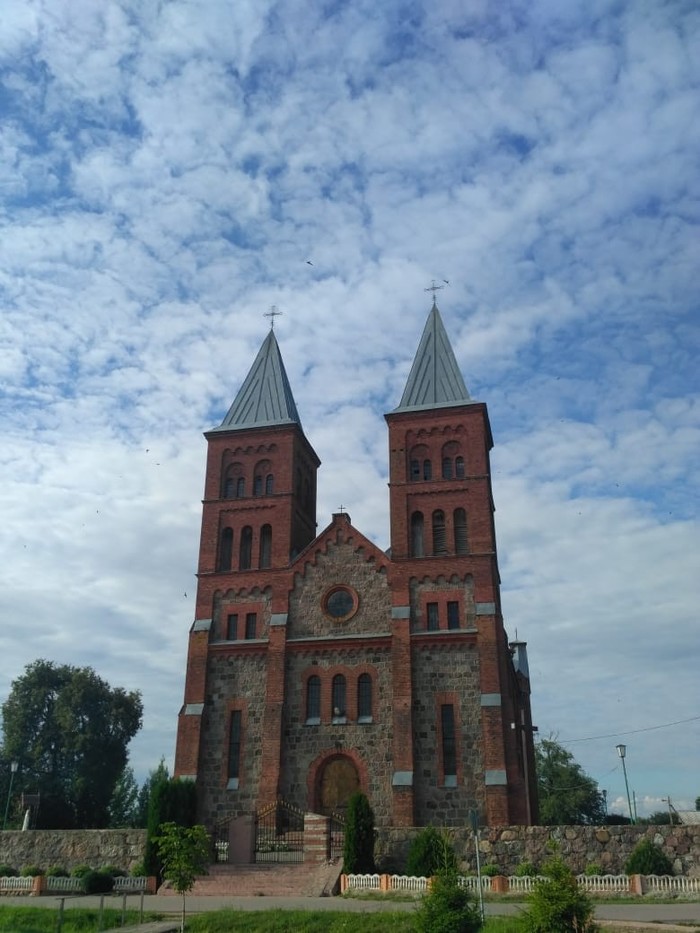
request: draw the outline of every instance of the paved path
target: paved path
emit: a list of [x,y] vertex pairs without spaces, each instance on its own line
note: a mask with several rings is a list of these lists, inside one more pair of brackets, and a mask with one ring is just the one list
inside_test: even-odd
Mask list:
[[[334,897],[317,898],[309,897],[242,897],[192,896],[187,898],[187,913],[196,913],[211,910],[228,909],[246,911],[277,909],[298,909],[360,913],[384,911],[412,911],[415,907],[415,902],[368,900]],[[700,925],[700,901],[667,904],[638,903],[603,904],[596,907],[596,919],[603,920],[652,923],[658,928],[659,923]],[[144,911],[162,913],[174,917],[178,916],[181,908],[181,898],[174,896],[145,895],[144,900]],[[0,906],[8,905],[57,908],[60,898],[55,896],[29,897],[6,896],[0,900]],[[501,902],[487,902],[485,906],[487,915],[514,915],[524,908],[523,903]],[[99,897],[95,896],[65,897],[66,911],[73,906],[99,908]],[[105,897],[105,906],[122,908],[122,896]],[[140,895],[127,896],[127,906],[131,909],[139,909]]]

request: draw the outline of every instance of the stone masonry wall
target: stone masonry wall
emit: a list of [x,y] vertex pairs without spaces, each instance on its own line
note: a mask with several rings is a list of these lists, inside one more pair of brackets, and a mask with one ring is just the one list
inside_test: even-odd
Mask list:
[[46,869],[57,866],[70,870],[79,865],[88,865],[94,869],[110,865],[129,871],[143,859],[146,841],[146,829],[124,829],[120,830],[89,830],[55,831],[46,830],[6,831],[0,833],[0,863],[6,864],[18,870],[26,866],[33,865]]
[[[674,874],[700,878],[700,826],[593,826],[535,827],[513,826],[481,829],[480,853],[482,866],[491,863],[498,865],[504,875],[513,874],[519,863],[529,861],[539,868],[548,857],[552,841],[558,845],[560,854],[575,872],[583,872],[588,864],[600,865],[604,873],[615,874],[623,873],[625,863],[637,843],[645,836],[660,846],[673,863]],[[382,871],[403,871],[411,841],[421,830],[417,828],[403,829],[379,828],[375,855]],[[476,868],[473,834],[464,828],[450,831],[463,871],[475,874]]]

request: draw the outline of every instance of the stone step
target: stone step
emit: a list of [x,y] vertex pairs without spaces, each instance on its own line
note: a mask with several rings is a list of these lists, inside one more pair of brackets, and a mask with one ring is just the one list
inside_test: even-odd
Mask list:
[[[341,867],[338,861],[328,863],[308,865],[302,863],[293,865],[276,865],[272,864],[241,866],[213,865],[209,875],[197,877],[190,894],[204,896],[210,895],[227,896],[322,896],[337,892]],[[167,882],[158,889],[158,895],[178,895]]]

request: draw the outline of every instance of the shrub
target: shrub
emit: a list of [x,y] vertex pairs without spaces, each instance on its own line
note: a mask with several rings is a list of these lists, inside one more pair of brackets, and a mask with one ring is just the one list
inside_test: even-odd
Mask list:
[[68,871],[64,868],[60,866],[52,866],[47,869],[46,874],[49,877],[68,877],[69,875]]
[[457,862],[453,846],[447,832],[439,830],[432,826],[427,826],[414,839],[410,847],[406,867],[406,875],[420,877],[431,877],[435,875],[441,870],[456,870]]
[[114,880],[112,876],[102,871],[90,871],[82,876],[83,890],[85,894],[99,894],[108,893],[112,891],[114,884]]
[[453,870],[440,870],[433,879],[430,891],[423,899],[416,914],[416,929],[421,933],[475,933],[481,929],[482,923],[480,913],[473,896],[467,889],[460,886],[458,873]]
[[74,867],[71,872],[71,877],[81,878],[93,870],[87,865],[82,864]]
[[171,778],[162,775],[151,786],[148,808],[146,849],[144,859],[147,875],[161,876],[163,865],[159,857],[155,840],[163,823],[172,822],[185,827],[193,827],[196,819],[196,795],[195,782],[189,779]]
[[21,877],[31,877],[40,876],[45,874],[44,869],[34,865],[29,865],[23,867],[20,872]]
[[534,863],[527,861],[523,861],[518,864],[515,869],[514,874],[517,877],[534,877],[538,875],[538,871]]
[[127,872],[115,866],[111,865],[108,865],[101,868],[100,871],[110,875],[114,878],[119,877],[126,877]]
[[598,929],[592,918],[594,909],[591,900],[579,887],[573,872],[568,868],[560,857],[556,856],[546,862],[543,868],[544,878],[536,882],[534,891],[528,898],[529,908],[523,916],[524,927],[530,933],[593,933]]
[[603,875],[604,873],[603,869],[601,865],[597,863],[590,863],[585,866],[584,873],[586,876],[591,877]]
[[18,877],[18,871],[13,867],[9,865],[5,864],[0,864],[0,877]]
[[131,877],[145,877],[147,873],[146,872],[145,865],[143,861],[133,866],[129,873]]
[[649,839],[645,837],[636,846],[625,865],[625,872],[629,875],[635,874],[650,875],[673,875],[672,863],[665,853]]
[[375,869],[374,856],[375,831],[373,811],[365,794],[356,791],[350,798],[348,802],[344,846],[344,856],[343,871],[347,874],[373,873]]
[[496,864],[492,863],[488,863],[481,867],[481,872],[482,876],[492,877],[499,876],[504,874],[500,867]]

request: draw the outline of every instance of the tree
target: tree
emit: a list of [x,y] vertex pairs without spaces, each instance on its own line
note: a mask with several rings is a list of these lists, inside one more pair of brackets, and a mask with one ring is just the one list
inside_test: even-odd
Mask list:
[[19,762],[18,783],[23,790],[41,794],[37,825],[41,828],[103,828],[109,823],[109,804],[116,784],[126,765],[128,744],[141,726],[143,709],[140,692],[111,687],[89,667],[81,668],[38,660],[26,667],[24,674],[12,682],[10,694],[2,707],[5,757]]
[[207,867],[210,860],[210,839],[204,827],[200,825],[185,827],[172,822],[161,824],[159,836],[155,839],[160,859],[164,867],[164,877],[171,882],[175,890],[182,895],[181,933],[184,933],[185,924],[186,894],[191,890],[198,875],[207,874]]
[[133,769],[127,765],[117,780],[109,805],[109,828],[130,828],[138,825],[138,806],[139,788],[135,779]]
[[584,772],[571,753],[562,747],[553,737],[541,740],[535,747],[540,823],[544,825],[571,825],[605,823],[604,801],[595,781]]
[[343,871],[347,874],[373,873],[375,869],[374,860],[375,829],[373,812],[366,795],[361,792],[356,792],[350,798],[348,802],[345,832],[344,849],[344,866]]
[[137,805],[137,819],[135,825],[141,828],[146,828],[148,819],[148,811],[151,794],[153,788],[157,783],[169,780],[170,776],[169,770],[165,762],[165,758],[161,757],[160,761],[157,767],[149,772],[148,776],[139,790]]
[[533,893],[527,898],[529,907],[524,916],[524,927],[529,933],[593,933],[599,929],[593,921],[594,908],[591,899],[579,888],[576,878],[559,856],[555,856],[546,862],[543,868],[544,878],[536,882]]
[[428,894],[424,897],[416,914],[416,926],[420,933],[477,933],[482,927],[482,918],[472,893],[466,888],[461,886],[457,872],[453,869],[441,869],[434,878]]
[[447,831],[438,829],[433,826],[428,826],[415,836],[409,850],[406,866],[406,874],[415,877],[431,877],[440,871],[450,870],[457,871],[457,861],[452,841]]
[[162,823],[172,823],[186,828],[194,826],[196,819],[196,784],[191,779],[177,778],[168,778],[162,776],[151,785],[151,792],[149,800],[147,824],[147,836],[144,863],[147,874],[161,877],[164,866],[158,854],[157,838],[160,834]]

